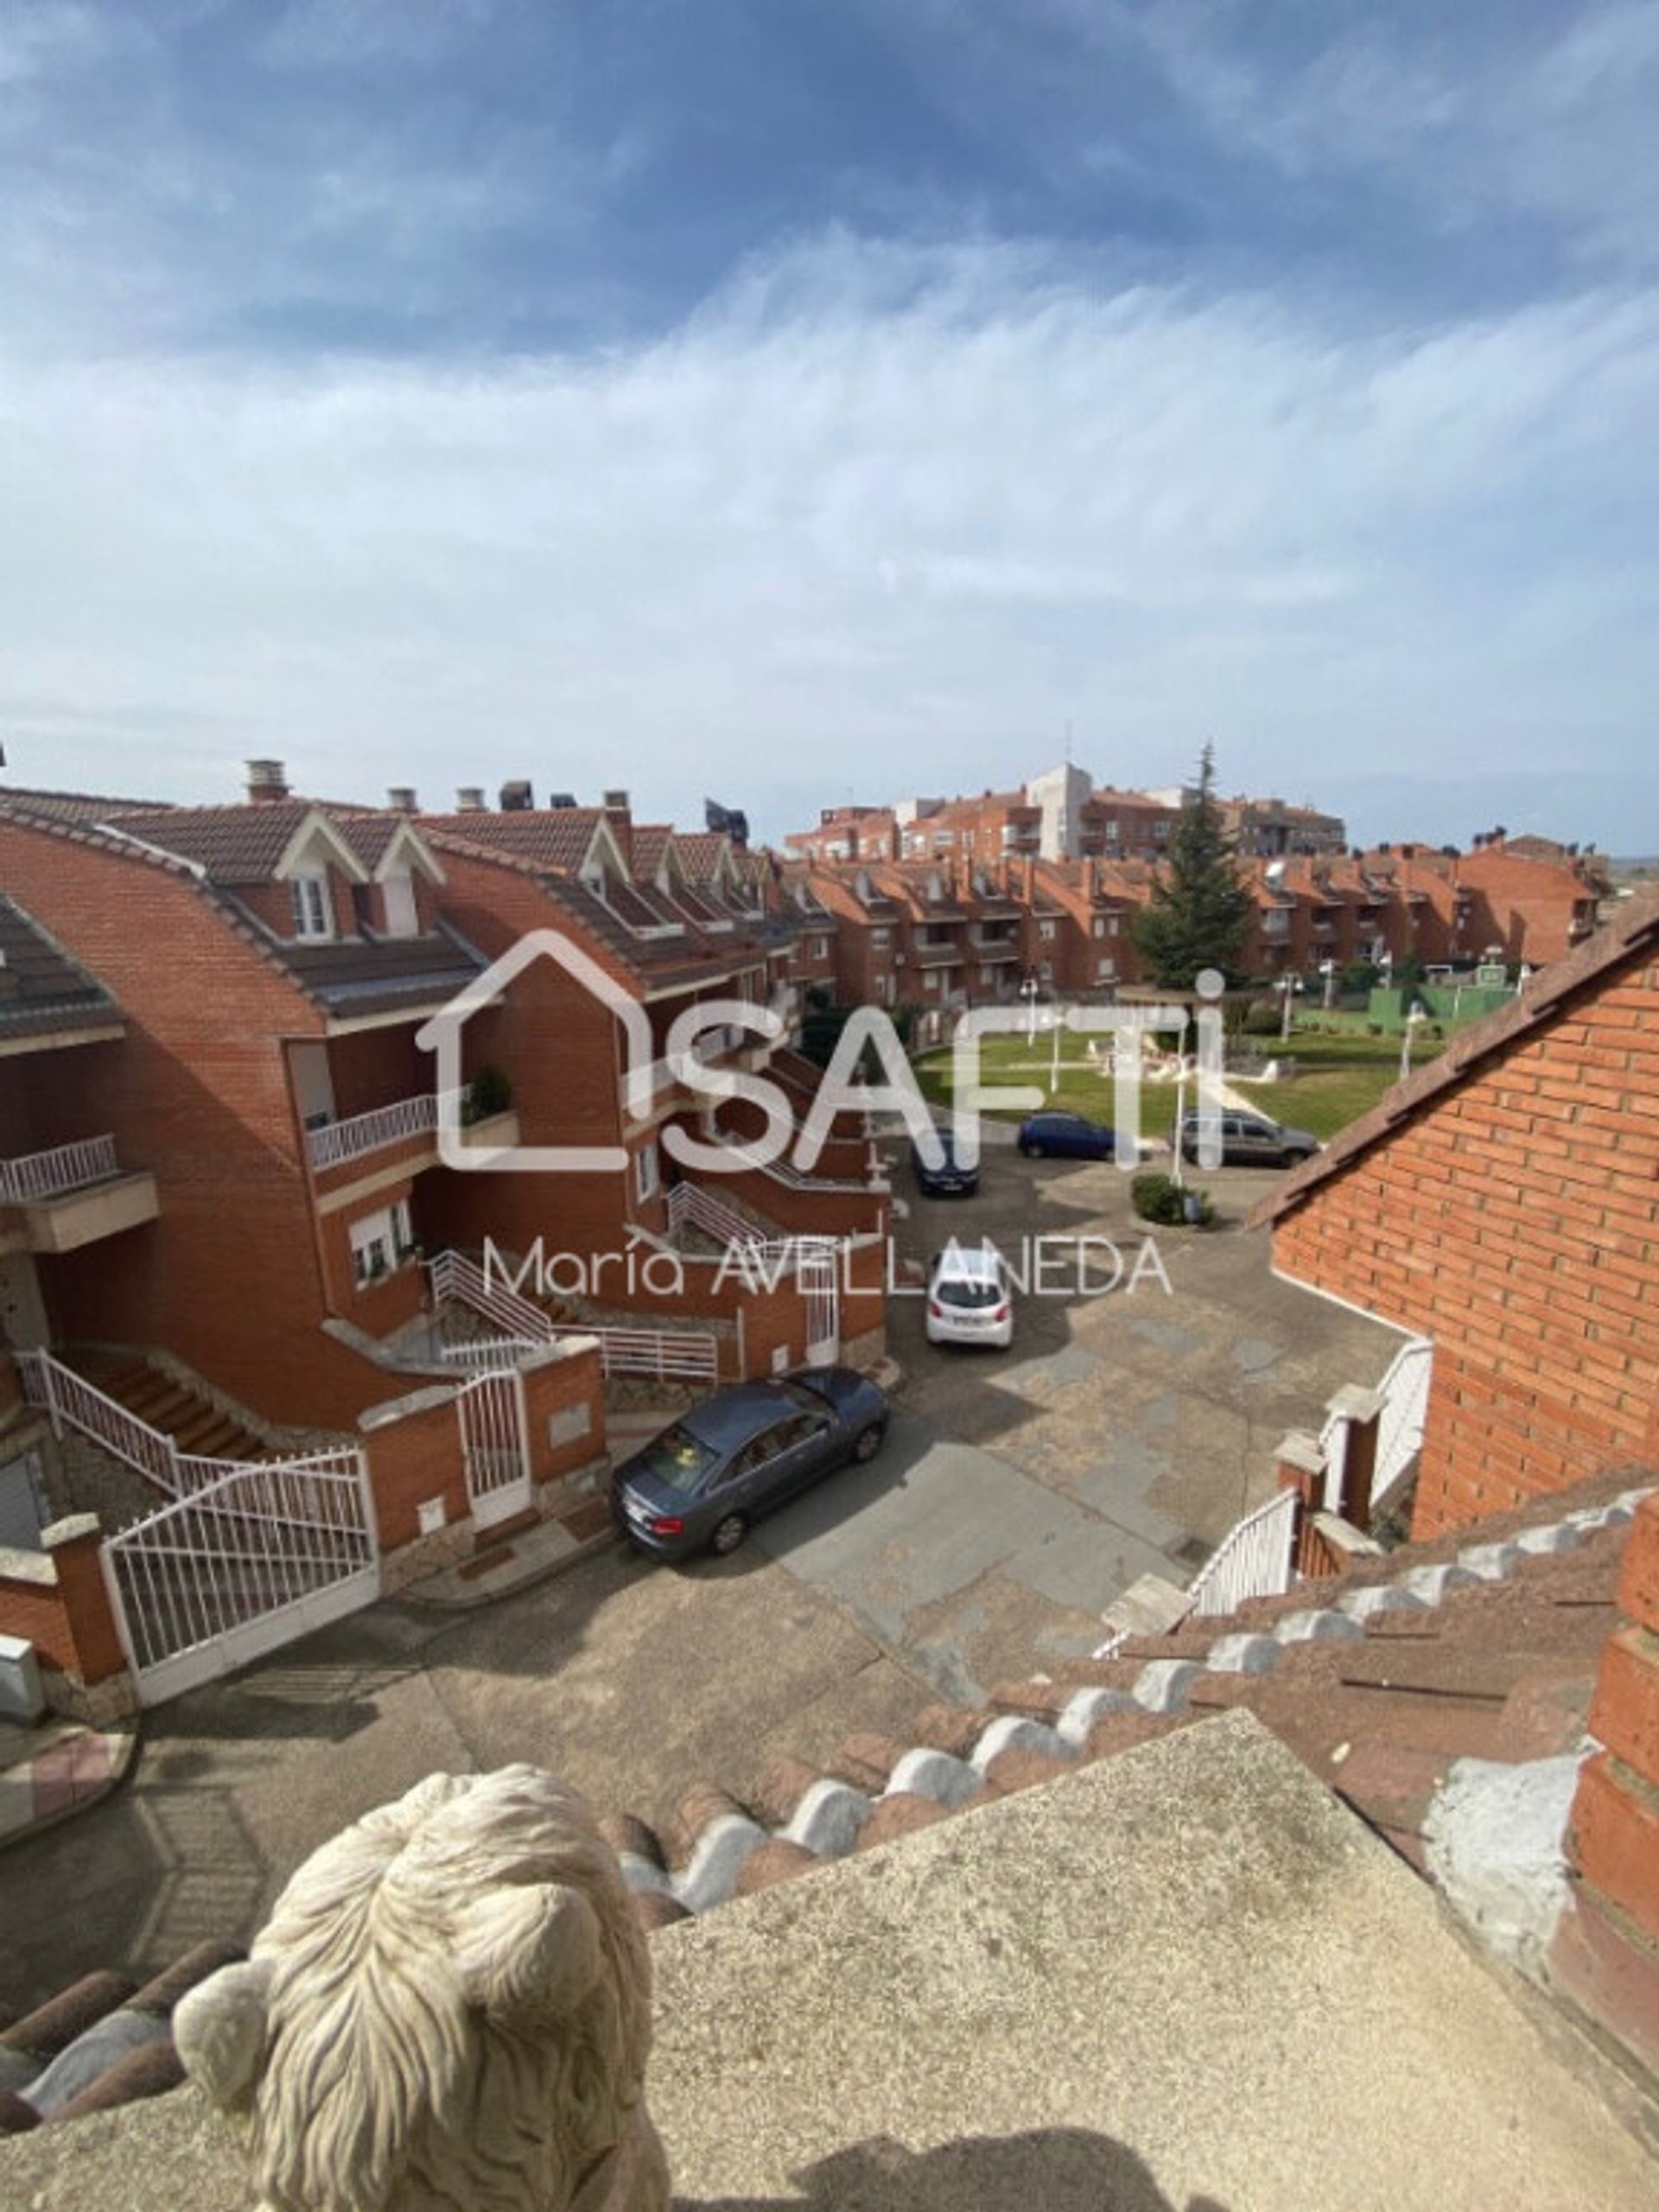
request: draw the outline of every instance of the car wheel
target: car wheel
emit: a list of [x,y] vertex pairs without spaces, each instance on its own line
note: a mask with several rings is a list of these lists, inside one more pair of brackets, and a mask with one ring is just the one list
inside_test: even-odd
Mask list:
[[1044,1147],[1040,1143],[1030,1142],[1020,1147],[1027,1158],[1039,1159],[1044,1157]]
[[716,1555],[724,1556],[734,1552],[742,1543],[747,1532],[747,1523],[742,1513],[733,1512],[725,1516],[715,1527],[710,1538],[710,1548]]
[[856,1436],[853,1446],[853,1457],[855,1462],[861,1465],[869,1462],[879,1452],[885,1439],[886,1425],[882,1421],[868,1423]]

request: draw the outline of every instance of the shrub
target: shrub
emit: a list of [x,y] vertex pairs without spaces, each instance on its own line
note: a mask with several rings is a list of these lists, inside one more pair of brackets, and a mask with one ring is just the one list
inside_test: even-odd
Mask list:
[[512,1104],[512,1093],[511,1083],[504,1072],[495,1066],[486,1065],[477,1071],[471,1081],[468,1096],[463,1103],[461,1117],[463,1125],[471,1125],[505,1112]]
[[1160,1225],[1180,1226],[1188,1224],[1188,1201],[1193,1203],[1197,1225],[1207,1225],[1213,1218],[1213,1205],[1206,1194],[1185,1189],[1162,1171],[1148,1170],[1135,1175],[1131,1185],[1131,1200],[1135,1212],[1141,1218]]
[[1282,1012],[1271,1003],[1259,1003],[1249,1007],[1245,1014],[1243,1024],[1243,1034],[1255,1037],[1275,1036],[1280,1033],[1282,1024]]

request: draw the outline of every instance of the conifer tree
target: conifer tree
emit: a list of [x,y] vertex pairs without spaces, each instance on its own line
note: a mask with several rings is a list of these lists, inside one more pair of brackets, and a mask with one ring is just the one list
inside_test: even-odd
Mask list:
[[1154,887],[1150,904],[1135,917],[1130,927],[1147,982],[1164,988],[1191,990],[1200,970],[1216,968],[1230,982],[1239,980],[1237,962],[1252,910],[1251,897],[1234,863],[1234,849],[1213,794],[1213,749],[1207,744],[1202,752],[1198,790],[1183,807],[1170,836],[1165,866]]

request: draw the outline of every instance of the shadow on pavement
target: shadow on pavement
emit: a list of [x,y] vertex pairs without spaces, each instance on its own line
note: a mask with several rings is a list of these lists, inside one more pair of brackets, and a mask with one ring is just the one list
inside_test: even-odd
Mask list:
[[972,2138],[916,2154],[887,2139],[875,2139],[832,2155],[795,2177],[799,2192],[786,2198],[674,2198],[676,2212],[1002,2212],[1021,2204],[1054,2212],[1228,2212],[1217,2199],[1195,2196],[1179,2207],[1160,2190],[1141,2157],[1115,2139],[1083,2129],[1058,2128],[1001,2138]]

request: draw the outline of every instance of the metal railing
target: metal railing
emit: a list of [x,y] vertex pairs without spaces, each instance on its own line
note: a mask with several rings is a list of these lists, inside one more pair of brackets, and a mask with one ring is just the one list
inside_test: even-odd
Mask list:
[[1419,1338],[1402,1347],[1376,1387],[1385,1403],[1379,1424],[1370,1506],[1372,1519],[1389,1502],[1415,1461],[1421,1447],[1432,1373],[1433,1349],[1431,1340]]
[[465,1254],[448,1249],[428,1263],[428,1275],[435,1304],[452,1300],[466,1305],[496,1324],[507,1336],[542,1345],[552,1341],[554,1323],[543,1310],[505,1285],[492,1282],[486,1271]]
[[696,1227],[726,1246],[764,1244],[771,1241],[755,1224],[728,1204],[698,1185],[682,1180],[668,1192],[667,1217],[671,1231],[677,1234],[688,1225]]
[[1201,1617],[1227,1614],[1249,1599],[1281,1595],[1291,1587],[1294,1572],[1293,1546],[1300,1500],[1296,1491],[1289,1488],[1278,1491],[1238,1521],[1188,1586],[1192,1614]]
[[115,1139],[112,1134],[73,1142],[45,1151],[0,1161],[0,1205],[27,1205],[48,1199],[119,1175]]
[[[716,1379],[719,1368],[719,1340],[713,1330],[696,1328],[667,1331],[609,1324],[556,1323],[544,1311],[505,1287],[491,1283],[477,1263],[463,1254],[447,1251],[428,1264],[435,1300],[453,1299],[467,1305],[504,1330],[503,1336],[485,1347],[493,1356],[486,1364],[498,1364],[504,1353],[516,1359],[528,1351],[572,1339],[597,1340],[604,1375],[642,1374],[662,1379]],[[445,1357],[469,1363],[479,1346],[466,1344],[445,1347]]]
[[359,1466],[359,1455],[352,1449],[253,1461],[203,1456],[181,1451],[171,1435],[149,1425],[44,1350],[23,1350],[13,1354],[27,1402],[48,1413],[58,1434],[65,1425],[76,1430],[179,1499],[194,1497],[220,1483],[227,1475],[255,1470],[277,1485],[289,1472]]
[[417,1136],[435,1132],[438,1116],[438,1096],[429,1092],[340,1121],[327,1123],[308,1132],[308,1147],[312,1167],[321,1170],[344,1164],[368,1153]]

